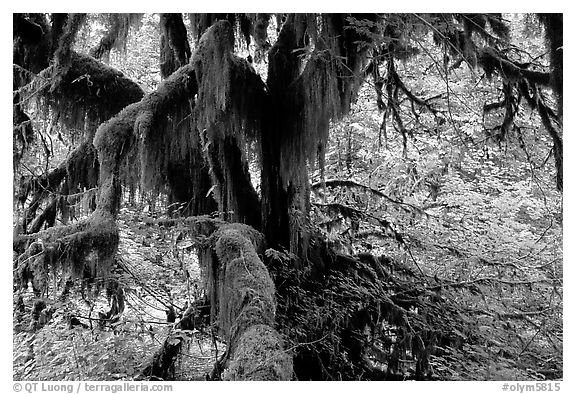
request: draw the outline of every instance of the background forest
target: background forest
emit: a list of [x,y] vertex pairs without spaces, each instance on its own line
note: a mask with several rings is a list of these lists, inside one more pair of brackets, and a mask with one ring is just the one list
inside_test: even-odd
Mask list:
[[555,14],[13,14],[13,379],[18,380],[271,380],[547,380],[563,378],[563,207],[562,88],[563,16]]

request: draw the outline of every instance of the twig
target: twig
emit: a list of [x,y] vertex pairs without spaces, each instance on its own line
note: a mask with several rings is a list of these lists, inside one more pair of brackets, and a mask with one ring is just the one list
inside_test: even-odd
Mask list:
[[387,200],[388,201],[398,205],[402,205],[407,206],[421,213],[425,213],[422,209],[409,203],[403,202],[392,198],[379,190],[352,180],[334,179],[328,179],[328,180],[316,182],[311,185],[311,190],[314,191],[324,186],[329,187],[336,187],[340,186],[347,187],[355,187],[363,189],[372,193]]
[[454,282],[450,282],[444,283],[440,285],[432,286],[427,287],[428,290],[436,290],[440,289],[444,287],[466,287],[473,284],[484,282],[495,282],[503,284],[512,285],[529,285],[539,283],[545,283],[554,282],[547,279],[534,280],[518,281],[511,281],[494,277],[481,277],[483,278],[478,278],[468,281]]
[[289,348],[284,350],[284,352],[288,352],[300,346],[306,346],[314,344],[320,342],[326,338],[326,337],[331,334],[329,332],[322,337],[313,341],[309,342],[307,342],[299,343]]
[[421,274],[423,279],[427,281],[427,276],[423,271],[414,257],[409,246],[406,244],[404,244],[409,255],[417,268]]

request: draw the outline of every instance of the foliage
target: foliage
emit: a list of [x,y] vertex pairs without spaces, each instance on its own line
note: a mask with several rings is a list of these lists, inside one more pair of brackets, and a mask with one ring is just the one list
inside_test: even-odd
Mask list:
[[130,379],[141,370],[143,361],[151,356],[151,350],[154,344],[148,333],[135,325],[126,324],[117,332],[105,332],[95,333],[85,330],[54,326],[46,327],[36,334],[22,332],[15,335],[14,364],[14,379],[37,380],[123,380]]
[[[453,331],[467,342],[461,347],[439,345],[430,358],[436,374],[454,379],[548,378],[557,377],[560,370],[559,343],[562,300],[561,283],[562,197],[554,189],[553,169],[548,162],[550,141],[540,145],[535,139],[542,127],[535,123],[535,114],[528,108],[522,108],[514,121],[518,126],[517,133],[498,141],[486,135],[488,121],[498,123],[498,119],[489,119],[480,112],[483,103],[473,104],[479,99],[489,101],[491,83],[462,78],[453,73],[449,91],[431,72],[424,81],[416,77],[431,59],[424,55],[418,55],[415,62],[406,62],[403,71],[408,88],[428,98],[448,93],[453,97],[449,108],[441,110],[445,123],[430,114],[405,111],[403,124],[413,125],[413,138],[404,139],[402,132],[388,133],[382,129],[376,104],[368,91],[361,92],[357,106],[333,134],[327,149],[325,181],[317,171],[313,190],[316,221],[333,245],[341,250],[354,253],[383,251],[416,269],[421,268],[429,279],[440,283],[444,299],[458,300],[459,318],[479,325],[479,329]],[[538,359],[536,353],[550,355]],[[528,144],[521,137],[531,138]]]

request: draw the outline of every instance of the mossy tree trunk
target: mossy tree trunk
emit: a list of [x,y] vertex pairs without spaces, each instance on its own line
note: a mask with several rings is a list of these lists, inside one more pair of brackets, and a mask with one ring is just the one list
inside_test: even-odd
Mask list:
[[289,20],[284,25],[275,44],[270,52],[268,60],[269,64],[267,84],[270,96],[261,138],[261,150],[262,170],[261,177],[262,199],[262,228],[270,247],[282,247],[290,249],[290,220],[289,209],[296,196],[293,183],[299,184],[307,179],[307,169],[302,160],[297,160],[288,164],[295,167],[293,173],[305,179],[286,179],[287,174],[283,171],[284,149],[286,142],[296,127],[297,115],[294,110],[294,98],[289,95],[289,87],[295,80],[299,73],[300,62],[295,51],[299,44],[297,38],[293,20]]
[[[305,14],[290,14],[283,25],[276,42],[269,52],[267,85],[270,97],[265,111],[266,115],[261,135],[262,165],[262,200],[263,230],[272,247],[281,246],[307,261],[309,230],[307,222],[310,205],[308,170],[317,163],[322,170],[329,124],[346,114],[355,97],[368,51],[359,42],[370,42],[369,37],[358,33],[347,24],[348,14],[329,14],[320,16]],[[355,17],[369,19],[374,17],[359,15]],[[302,48],[314,48],[306,54]]]
[[[214,212],[218,209],[217,203],[209,192],[211,187],[211,182],[208,164],[204,158],[198,133],[192,121],[191,105],[193,99],[175,108],[166,116],[173,121],[166,127],[174,130],[167,143],[171,145],[170,153],[177,153],[167,156],[166,171],[166,181],[169,187],[169,197],[170,207],[175,203],[182,205],[179,213],[186,216],[197,215]],[[161,47],[160,58],[160,65],[161,75],[164,80],[179,68],[189,63],[191,55],[186,29],[181,14],[160,14],[160,43]]]
[[261,123],[263,103],[266,97],[264,84],[247,62],[233,54],[235,41],[233,25],[225,21],[220,21],[213,24],[204,34],[199,42],[191,63],[194,67],[199,88],[195,104],[195,118],[205,156],[210,166],[210,173],[214,187],[213,192],[222,217],[229,221],[245,223],[260,229],[260,201],[252,183],[248,165],[250,153],[257,140]]

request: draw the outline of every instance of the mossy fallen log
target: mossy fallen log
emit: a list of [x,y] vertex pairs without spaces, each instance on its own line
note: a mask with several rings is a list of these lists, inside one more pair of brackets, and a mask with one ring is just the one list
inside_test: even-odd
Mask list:
[[293,373],[292,356],[283,349],[283,340],[274,328],[276,308],[275,287],[269,272],[258,255],[258,251],[262,252],[264,247],[263,236],[249,226],[238,224],[231,224],[222,227],[212,235],[216,259],[209,259],[204,262],[213,266],[202,266],[203,271],[208,273],[207,287],[217,294],[212,308],[217,308],[217,323],[221,334],[226,340],[228,347],[224,358],[221,362],[223,371],[222,378],[229,380],[290,380]]
[[[205,288],[209,296],[212,310],[211,317],[220,335],[227,343],[227,350],[215,366],[210,376],[212,379],[239,380],[290,380],[293,375],[293,367],[292,356],[285,350],[281,336],[274,327],[276,310],[275,287],[267,268],[259,257],[264,251],[264,238],[262,234],[247,225],[236,223],[221,223],[208,239],[201,252],[200,261]],[[181,330],[191,326],[186,321],[186,312],[148,365],[143,369],[143,375],[153,379],[168,379],[173,371],[173,367],[186,337]],[[193,228],[195,221],[188,221]]]
[[275,329],[268,325],[262,324],[257,324],[249,327],[239,338],[236,345],[236,349],[223,375],[224,380],[258,381],[289,380],[292,378],[292,359],[283,348],[283,342],[278,333]]

